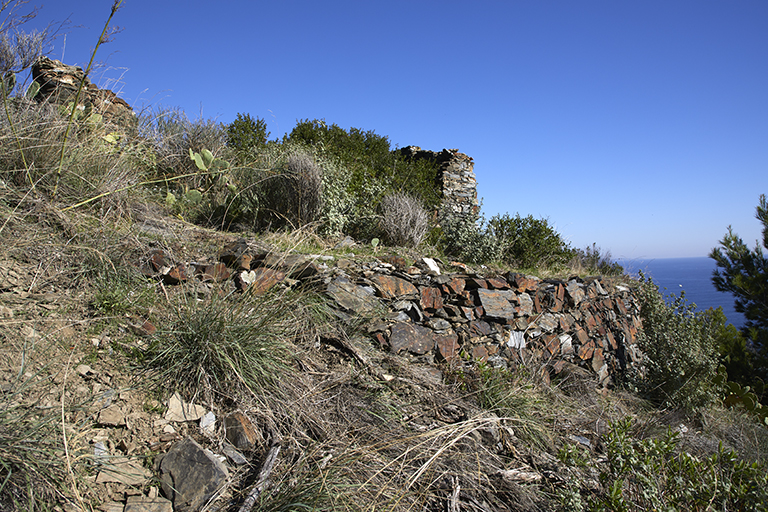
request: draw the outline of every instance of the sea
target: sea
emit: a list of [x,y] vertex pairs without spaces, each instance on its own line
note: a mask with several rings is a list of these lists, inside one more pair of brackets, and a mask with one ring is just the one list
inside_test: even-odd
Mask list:
[[728,322],[739,328],[743,327],[745,319],[741,313],[737,313],[734,308],[734,298],[731,294],[717,291],[712,283],[712,272],[717,268],[713,259],[706,257],[692,257],[688,258],[674,258],[618,260],[627,274],[637,275],[640,270],[647,276],[651,277],[664,295],[674,294],[679,296],[681,291],[685,291],[686,302],[695,304],[698,310],[704,311],[710,308],[722,307]]

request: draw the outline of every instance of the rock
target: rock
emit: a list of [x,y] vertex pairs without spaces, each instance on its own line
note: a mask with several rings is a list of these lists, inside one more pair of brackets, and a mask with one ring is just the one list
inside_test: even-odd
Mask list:
[[371,278],[371,281],[381,297],[385,299],[398,299],[406,297],[411,297],[415,298],[419,296],[419,290],[412,284],[404,279],[392,276],[384,275],[376,275]]
[[[250,272],[243,272],[240,274],[248,274],[248,286],[242,289],[248,289],[249,293],[258,296],[262,295],[274,286],[283,280],[287,276],[284,272],[267,268],[260,267]],[[244,277],[242,281],[246,281]]]
[[421,306],[424,310],[433,312],[443,307],[444,304],[440,290],[435,287],[423,287],[420,291],[420,302]]
[[392,326],[389,340],[390,350],[395,353],[407,351],[415,355],[423,355],[433,350],[435,343],[431,329],[403,322],[398,322]]
[[216,418],[214,412],[208,411],[200,420],[200,427],[203,433],[208,436],[211,436],[215,434],[216,426]]
[[228,479],[228,471],[221,461],[209,451],[204,449],[192,439],[188,437],[174,445],[168,453],[160,460],[159,469],[163,492],[165,496],[173,502],[173,511],[178,512],[190,512],[199,510]]
[[100,484],[107,483],[120,483],[125,485],[141,487],[148,481],[151,476],[151,472],[142,465],[141,461],[137,460],[132,460],[125,457],[111,457],[101,467],[95,481]]
[[198,405],[190,404],[183,401],[178,393],[173,394],[168,401],[168,408],[165,413],[164,418],[169,421],[181,422],[192,421],[197,421],[205,415],[206,411],[205,407]]
[[101,116],[104,123],[120,129],[127,133],[132,133],[136,128],[138,123],[137,118],[130,105],[111,91],[106,89],[100,89],[87,78],[80,67],[66,65],[60,61],[43,56],[36,60],[31,69],[32,79],[40,85],[40,90],[34,99],[40,103],[47,102],[59,105],[66,105],[74,100],[82,81],[83,85],[80,95],[78,107]]
[[459,351],[460,347],[458,341],[458,335],[454,334],[449,334],[445,335],[435,335],[434,338],[437,349],[437,354],[440,359],[448,363],[451,363],[459,358]]
[[431,329],[437,331],[443,331],[447,330],[451,328],[451,323],[443,319],[434,318],[427,321],[427,326]]
[[248,464],[248,459],[241,453],[228,443],[223,443],[221,449],[225,456],[234,464],[240,466]]
[[225,418],[224,422],[225,426],[227,440],[238,450],[254,450],[258,444],[260,436],[257,433],[254,425],[246,416],[239,412],[235,412]]
[[327,287],[327,294],[344,310],[359,314],[367,313],[378,307],[380,303],[373,293],[372,289],[354,284],[345,276],[339,276],[329,283]]
[[515,309],[510,302],[509,299],[515,296],[514,292],[502,290],[490,290],[478,288],[476,292],[487,317],[506,320],[515,318]]
[[571,300],[574,307],[578,306],[586,297],[586,295],[582,288],[581,284],[575,281],[570,281],[566,287],[566,290]]
[[116,403],[106,408],[99,411],[97,422],[100,424],[106,426],[123,426],[126,424],[125,413]]
[[129,496],[126,500],[125,509],[124,507],[123,512],[173,512],[173,505],[171,501],[161,497],[133,496]]

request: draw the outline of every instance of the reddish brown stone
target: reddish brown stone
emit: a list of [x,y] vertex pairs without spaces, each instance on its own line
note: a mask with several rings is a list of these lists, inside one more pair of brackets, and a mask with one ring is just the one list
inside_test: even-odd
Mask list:
[[136,335],[141,336],[150,336],[156,333],[157,329],[152,323],[147,320],[142,319],[138,319],[135,323],[129,323],[129,327]]
[[470,321],[475,319],[476,318],[480,318],[480,316],[476,316],[475,309],[471,307],[459,307],[463,314],[463,317]]
[[474,346],[471,350],[471,356],[473,360],[478,360],[486,363],[489,356],[488,350],[483,346]]
[[150,256],[148,261],[151,268],[154,272],[160,272],[162,269],[171,266],[164,254],[162,250],[157,250],[152,252]]
[[469,290],[465,290],[457,294],[457,300],[461,306],[474,306],[474,300]]
[[550,354],[554,355],[555,353],[559,351],[560,347],[560,341],[558,336],[554,334],[548,334],[543,337],[543,339],[546,347]]
[[497,277],[493,278],[486,279],[487,285],[488,283],[488,288],[492,289],[501,290],[505,290],[510,288],[509,285],[505,279]]
[[384,349],[387,345],[386,338],[383,333],[379,332],[378,332],[373,335],[374,339],[378,342],[379,346],[380,349]]
[[389,340],[390,350],[395,353],[406,351],[416,355],[423,355],[434,349],[435,342],[432,331],[428,328],[403,322],[398,322],[392,326]]
[[554,363],[553,367],[556,374],[559,374],[563,369],[566,363],[566,361],[562,360],[558,360],[558,361]]
[[612,332],[608,330],[605,335],[610,345],[613,350],[617,350],[618,346],[614,336]]
[[594,342],[590,341],[583,345],[579,349],[578,356],[583,360],[589,360],[592,356],[595,350]]
[[384,275],[376,275],[371,278],[371,281],[381,297],[388,299],[394,299],[406,296],[418,296],[420,291],[412,284],[404,279],[392,276]]
[[533,294],[534,308],[535,313],[541,313],[543,310],[541,302],[540,294],[538,292]]
[[188,280],[188,276],[186,268],[183,264],[179,264],[170,269],[168,272],[163,275],[163,281],[167,284],[175,285]]
[[449,363],[455,362],[459,356],[459,351],[460,347],[458,341],[458,336],[454,334],[437,336],[434,337],[437,349],[437,354],[440,359]]
[[487,336],[491,335],[493,331],[491,327],[487,322],[483,321],[471,321],[470,324],[470,335],[474,337],[483,336]]
[[466,280],[466,289],[471,290],[479,289],[480,288],[484,289],[488,289],[488,285],[486,280],[478,278],[470,278]]
[[559,322],[561,330],[565,331],[569,331],[571,329],[573,322],[572,317],[568,314],[563,314],[563,315],[559,317]]
[[446,285],[448,289],[449,293],[458,295],[464,291],[466,286],[466,280],[459,278],[452,278]]
[[245,416],[239,412],[235,412],[224,419],[226,434],[226,438],[233,446],[239,450],[252,450],[256,448],[259,441],[259,436],[253,423]]
[[603,366],[605,362],[604,361],[603,351],[596,347],[592,356],[592,367],[595,372],[598,372]]
[[580,326],[576,326],[574,333],[578,339],[581,344],[585,344],[589,341],[589,337],[585,330]]
[[550,309],[551,313],[556,313],[562,311],[564,305],[564,301],[560,299],[555,298],[554,302]]
[[627,315],[627,310],[623,300],[619,299],[618,298],[615,302],[616,311],[623,315]]
[[556,290],[555,298],[559,301],[564,301],[565,295],[565,288],[562,284],[558,284]]
[[421,307],[425,310],[430,310],[434,311],[443,307],[443,300],[439,289],[435,287],[425,287],[421,289],[421,301],[420,299]]
[[528,277],[523,274],[517,273],[509,273],[507,276],[507,281],[520,292],[532,291],[538,289],[539,281]]
[[250,293],[258,296],[264,294],[275,285],[280,282],[285,278],[285,273],[283,272],[264,267],[259,267],[253,271],[257,278],[247,287]]
[[198,267],[196,272],[201,280],[206,281],[211,281],[220,282],[228,279],[231,275],[229,271],[224,263],[217,263],[214,264]]

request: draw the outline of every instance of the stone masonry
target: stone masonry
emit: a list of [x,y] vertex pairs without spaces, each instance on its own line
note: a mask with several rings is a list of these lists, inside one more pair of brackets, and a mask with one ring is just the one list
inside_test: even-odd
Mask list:
[[91,109],[96,113],[101,115],[104,122],[125,131],[130,131],[136,128],[137,119],[131,106],[112,91],[107,89],[101,89],[94,84],[86,77],[82,68],[65,64],[58,60],[53,60],[47,57],[41,57],[32,65],[32,79],[40,85],[39,93],[34,98],[39,102],[48,102],[59,105],[64,105],[74,100],[81,82],[84,80],[78,106],[83,111]]
[[402,149],[401,153],[409,159],[427,159],[437,163],[439,167],[438,184],[442,191],[443,205],[450,211],[458,215],[477,214],[479,210],[477,195],[477,183],[473,168],[474,164],[473,159],[465,154],[461,153],[456,149],[444,149],[440,152],[424,150],[417,146],[409,146]]

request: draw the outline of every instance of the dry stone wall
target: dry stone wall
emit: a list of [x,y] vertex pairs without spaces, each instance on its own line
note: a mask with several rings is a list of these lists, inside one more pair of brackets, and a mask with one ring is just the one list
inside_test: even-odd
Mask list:
[[159,250],[148,256],[144,266],[146,274],[162,278],[169,285],[188,280],[225,283],[233,289],[260,295],[275,286],[303,284],[314,287],[331,299],[338,316],[344,321],[355,321],[361,317],[373,318],[367,329],[373,343],[383,349],[427,362],[452,364],[464,360],[479,360],[495,366],[535,368],[545,380],[568,365],[577,365],[594,373],[600,386],[608,387],[630,367],[642,364],[642,355],[636,343],[641,326],[638,303],[629,287],[605,283],[600,277],[543,280],[517,273],[483,277],[458,262],[447,266],[426,258],[412,264],[400,258],[364,262],[354,259],[336,260],[330,256],[284,255],[245,239],[224,247],[216,262],[173,263]]
[[474,171],[474,163],[472,158],[456,149],[445,149],[440,152],[424,150],[417,146],[408,146],[401,150],[402,154],[408,158],[415,159],[426,159],[438,164],[439,169],[437,186],[441,189],[444,207],[454,214],[460,215],[477,214],[479,210],[477,195],[477,183]]

